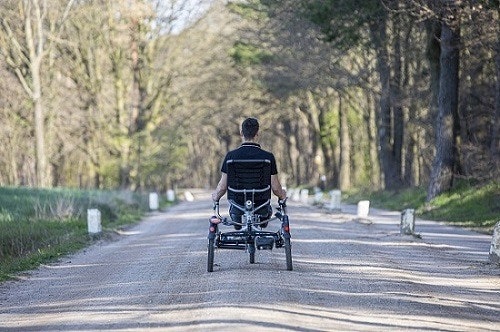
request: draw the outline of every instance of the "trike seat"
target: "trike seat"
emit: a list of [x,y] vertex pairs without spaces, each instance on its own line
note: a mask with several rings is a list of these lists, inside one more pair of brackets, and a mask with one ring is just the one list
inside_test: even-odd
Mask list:
[[231,159],[226,162],[227,166],[228,190],[227,196],[230,204],[230,213],[233,220],[239,222],[241,220],[234,220],[241,216],[245,211],[247,202],[250,201],[252,204],[253,212],[260,215],[264,219],[271,217],[273,211],[270,207],[271,195],[271,164],[270,160],[264,159],[251,159],[235,160]]

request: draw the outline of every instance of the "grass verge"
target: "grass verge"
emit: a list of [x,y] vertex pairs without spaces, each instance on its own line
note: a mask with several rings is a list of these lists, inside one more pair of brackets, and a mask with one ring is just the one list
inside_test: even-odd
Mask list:
[[355,204],[361,200],[369,200],[371,206],[395,211],[401,211],[408,208],[414,208],[417,216],[430,220],[442,221],[459,226],[470,228],[479,231],[491,234],[495,225],[500,219],[500,182],[493,182],[479,186],[461,183],[450,191],[439,196],[430,202],[426,202],[426,188],[414,188],[397,191],[376,191],[358,190],[344,193],[342,198],[345,203]]
[[[6,188],[0,188],[0,282],[12,278],[20,272],[35,268],[41,264],[56,260],[60,257],[76,251],[88,245],[97,238],[105,237],[111,234],[116,230],[139,221],[149,209],[148,195],[128,192],[108,191],[93,191],[62,189]],[[87,229],[87,210],[91,208],[98,208],[101,213],[102,234],[98,237],[90,236]]]

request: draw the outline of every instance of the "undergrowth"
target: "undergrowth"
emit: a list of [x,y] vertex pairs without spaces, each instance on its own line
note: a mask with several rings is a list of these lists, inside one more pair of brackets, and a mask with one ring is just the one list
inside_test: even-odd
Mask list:
[[0,188],[0,281],[7,279],[19,272],[34,268],[39,265],[80,249],[89,244],[95,237],[89,235],[87,228],[87,209],[95,208],[100,210],[103,235],[116,229],[139,220],[148,209],[148,196],[129,192],[109,191],[92,191],[64,189],[4,188]]

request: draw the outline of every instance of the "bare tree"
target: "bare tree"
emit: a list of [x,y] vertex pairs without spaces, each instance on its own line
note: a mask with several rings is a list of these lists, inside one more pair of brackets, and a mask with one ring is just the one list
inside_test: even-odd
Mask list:
[[17,83],[17,79],[13,73],[8,71],[4,67],[5,64],[0,64],[0,89],[1,93],[0,104],[0,116],[2,127],[0,138],[0,185],[4,186],[11,185],[35,185],[31,182],[34,177],[29,171],[33,164],[30,157],[32,153],[33,148],[30,144],[31,124],[29,111],[25,107],[25,103],[21,102],[24,98],[24,92],[21,86]]
[[[22,1],[10,1],[8,9],[10,13],[2,14],[0,36],[0,47],[9,67],[15,74],[33,104],[33,118],[35,138],[36,170],[36,180],[38,186],[44,187],[49,185],[49,172],[47,166],[47,161],[45,135],[45,119],[43,93],[44,85],[42,75],[42,69],[45,58],[52,49],[55,41],[60,37],[66,19],[74,0],[68,0],[62,10],[59,9],[59,3],[53,1],[51,6],[47,0],[24,0]],[[18,18],[23,18],[19,22]]]

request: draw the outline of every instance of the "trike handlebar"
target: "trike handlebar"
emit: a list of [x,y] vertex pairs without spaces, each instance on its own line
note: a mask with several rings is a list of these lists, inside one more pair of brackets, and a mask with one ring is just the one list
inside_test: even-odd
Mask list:
[[[213,209],[215,214],[223,224],[228,225],[238,225],[243,226],[247,223],[245,223],[234,221],[230,218],[222,217],[220,213],[220,206],[219,201],[214,201],[213,204]],[[269,222],[269,221],[277,218],[281,219],[282,215],[286,214],[286,202],[288,198],[287,196],[285,199],[278,199],[278,205],[277,210],[279,211],[274,218],[269,219],[258,223],[256,224],[263,224]],[[256,210],[261,207],[258,207]]]

